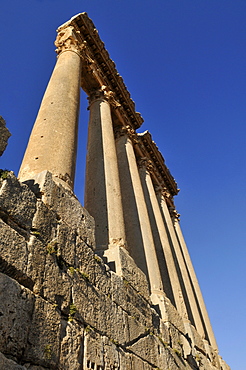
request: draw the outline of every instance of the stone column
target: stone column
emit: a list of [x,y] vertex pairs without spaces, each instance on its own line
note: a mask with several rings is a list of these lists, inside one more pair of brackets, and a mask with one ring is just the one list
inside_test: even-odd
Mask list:
[[123,206],[127,240],[129,252],[138,266],[146,275],[149,282],[152,302],[159,305],[163,317],[165,314],[164,306],[162,303],[162,298],[164,294],[160,272],[155,249],[150,223],[139,174],[135,155],[132,140],[129,138],[126,130],[122,130],[118,135],[116,142],[117,153],[122,191],[124,201]]
[[60,29],[55,43],[57,47],[58,59],[43,98],[29,141],[19,172],[19,177],[21,181],[31,179],[40,172],[47,170],[51,172],[56,179],[61,179],[72,188],[74,180],[76,160],[77,142],[77,131],[80,95],[81,63],[81,53],[82,47],[76,37],[76,32],[71,25],[63,29]]
[[[166,291],[168,297],[177,309],[183,318],[189,319],[184,301],[180,284],[173,257],[172,251],[163,220],[161,211],[154,188],[150,173],[153,167],[150,161],[143,157],[139,162],[139,171],[146,203],[148,210],[153,235],[162,277],[165,293]],[[168,292],[169,284],[171,289],[171,296]]]
[[171,217],[165,199],[164,192],[161,197],[161,206],[163,213],[164,221],[166,224],[172,245],[176,260],[176,269],[178,269],[178,273],[181,285],[182,285],[183,293],[184,298],[188,313],[188,317],[192,323],[193,323],[201,337],[205,338],[204,328],[201,317],[198,307],[195,294],[193,289],[192,282],[190,278],[186,263],[176,235]]
[[212,328],[206,307],[203,298],[197,278],[193,266],[187,247],[181,230],[179,222],[178,217],[173,217],[173,222],[177,237],[180,244],[186,265],[192,282],[197,299],[201,314],[204,324],[206,332],[207,339],[215,350],[219,350],[218,349],[215,337]]
[[98,250],[104,250],[111,246],[118,245],[116,246],[125,245],[125,233],[119,177],[114,135],[111,114],[111,110],[109,100],[111,94],[102,88],[102,89],[92,93],[89,98],[90,119],[89,119],[87,151],[86,168],[85,203],[85,207],[94,218],[96,226],[96,244]]

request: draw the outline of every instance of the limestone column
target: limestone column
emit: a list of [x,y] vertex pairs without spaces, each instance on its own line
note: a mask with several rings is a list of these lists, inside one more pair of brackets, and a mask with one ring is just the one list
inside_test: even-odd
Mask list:
[[173,222],[177,237],[181,247],[184,258],[194,289],[198,302],[202,317],[208,338],[207,338],[211,345],[215,350],[219,350],[218,349],[215,337],[212,328],[208,314],[199,285],[190,256],[181,230],[179,222],[178,217],[173,217]]
[[[163,220],[162,214],[160,208],[154,188],[150,173],[152,169],[152,163],[145,158],[142,158],[139,162],[139,171],[149,215],[153,235],[161,272],[165,291],[167,294],[167,287],[165,283],[166,279],[170,281],[171,288],[173,297],[168,296],[183,318],[188,318],[188,316],[178,276],[176,269],[170,244]],[[164,263],[162,255],[164,257],[165,263]]]
[[127,239],[129,252],[138,266],[146,275],[149,281],[152,302],[155,304],[159,304],[163,317],[164,315],[164,309],[161,300],[164,294],[153,238],[145,200],[139,174],[132,141],[128,136],[128,134],[123,129],[118,135],[116,142],[117,153],[121,185],[124,202],[123,205]]
[[57,47],[58,59],[43,98],[29,141],[19,172],[19,177],[21,181],[31,179],[37,174],[45,170],[50,171],[56,178],[65,181],[72,189],[74,180],[76,160],[77,142],[77,131],[80,95],[81,63],[81,53],[82,47],[76,37],[76,32],[72,26],[60,29],[55,44]]
[[163,212],[164,222],[166,223],[167,227],[173,247],[173,250],[176,258],[178,271],[180,282],[182,286],[184,299],[186,304],[189,319],[195,326],[198,332],[202,338],[205,338],[204,328],[201,317],[198,307],[192,284],[182,252],[175,232],[173,224],[166,202],[164,194],[162,194],[161,199],[161,207]]
[[124,226],[122,204],[118,168],[110,105],[108,99],[110,99],[110,93],[107,93],[103,88],[90,94],[89,101],[90,117],[89,122],[86,167],[85,207],[94,218],[96,226],[96,244],[98,250],[104,250],[113,245],[125,245],[125,230]]

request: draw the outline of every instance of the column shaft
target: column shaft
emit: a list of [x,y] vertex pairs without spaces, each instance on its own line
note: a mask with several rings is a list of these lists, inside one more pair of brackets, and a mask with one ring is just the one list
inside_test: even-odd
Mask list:
[[[151,177],[149,172],[144,164],[142,164],[139,170],[146,201],[147,206],[156,249],[164,286],[164,290],[181,315],[183,317],[188,318],[187,312],[182,295],[182,291],[176,269],[170,244],[163,220],[162,214],[160,208],[154,188]],[[170,297],[166,290],[166,286],[165,281],[169,280],[170,282],[173,297]],[[164,258],[165,261],[163,261],[163,254]]]
[[98,249],[107,249],[109,245],[123,245],[125,242],[125,233],[119,177],[117,160],[110,105],[107,100],[103,97],[103,93],[99,92],[102,96],[97,97],[93,99],[90,105],[90,117],[88,131],[88,141],[87,148],[86,171],[85,202],[85,207],[95,219],[96,227],[96,243]]
[[80,91],[81,59],[77,53],[68,49],[67,51],[60,54],[43,98],[29,141],[19,173],[19,177],[22,181],[33,178],[37,174],[45,170],[50,171],[54,176],[67,182],[73,188],[76,161],[78,116],[79,111]]
[[196,300],[189,275],[187,269],[183,255],[176,235],[171,217],[164,196],[161,196],[161,207],[163,211],[164,220],[166,223],[167,227],[173,247],[174,253],[176,257],[177,263],[177,267],[179,270],[179,276],[181,285],[183,288],[183,294],[187,309],[189,318],[196,328],[203,339],[205,336],[204,328],[198,308]]
[[175,218],[174,221],[174,227],[176,231],[177,237],[181,247],[187,268],[192,282],[197,299],[205,327],[208,338],[207,338],[211,345],[214,349],[218,349],[215,337],[212,328],[208,314],[203,298],[197,278],[193,266],[182,232],[180,226],[179,222],[177,218]]
[[152,233],[142,187],[137,166],[135,154],[133,148],[132,142],[127,135],[123,135],[118,138],[116,142],[119,167],[120,177],[124,199],[124,215],[129,251],[136,263],[145,273],[149,281],[151,293],[156,294],[163,294],[163,289]]

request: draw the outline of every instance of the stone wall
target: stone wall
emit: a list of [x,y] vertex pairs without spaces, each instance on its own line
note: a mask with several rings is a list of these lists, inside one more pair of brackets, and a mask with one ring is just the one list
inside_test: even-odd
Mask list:
[[0,369],[19,370],[30,369],[34,370],[49,369],[71,370],[88,369],[100,370],[201,369],[229,369],[222,359],[197,333],[189,322],[185,324],[169,300],[165,298],[166,317],[159,318],[158,307],[152,307],[149,298],[148,286],[144,274],[140,271],[124,249],[118,247],[118,255],[121,261],[122,270],[121,277],[114,272],[114,264],[103,260],[95,254],[94,221],[72,193],[61,185],[56,183],[49,172],[45,171],[27,184],[19,182],[12,172],[2,172],[0,182],[0,340]]

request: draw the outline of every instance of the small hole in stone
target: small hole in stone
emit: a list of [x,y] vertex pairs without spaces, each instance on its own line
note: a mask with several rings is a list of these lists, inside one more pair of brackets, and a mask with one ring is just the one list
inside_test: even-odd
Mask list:
[[40,137],[43,138],[43,136]]
[[37,160],[39,158],[37,157],[34,159]]

